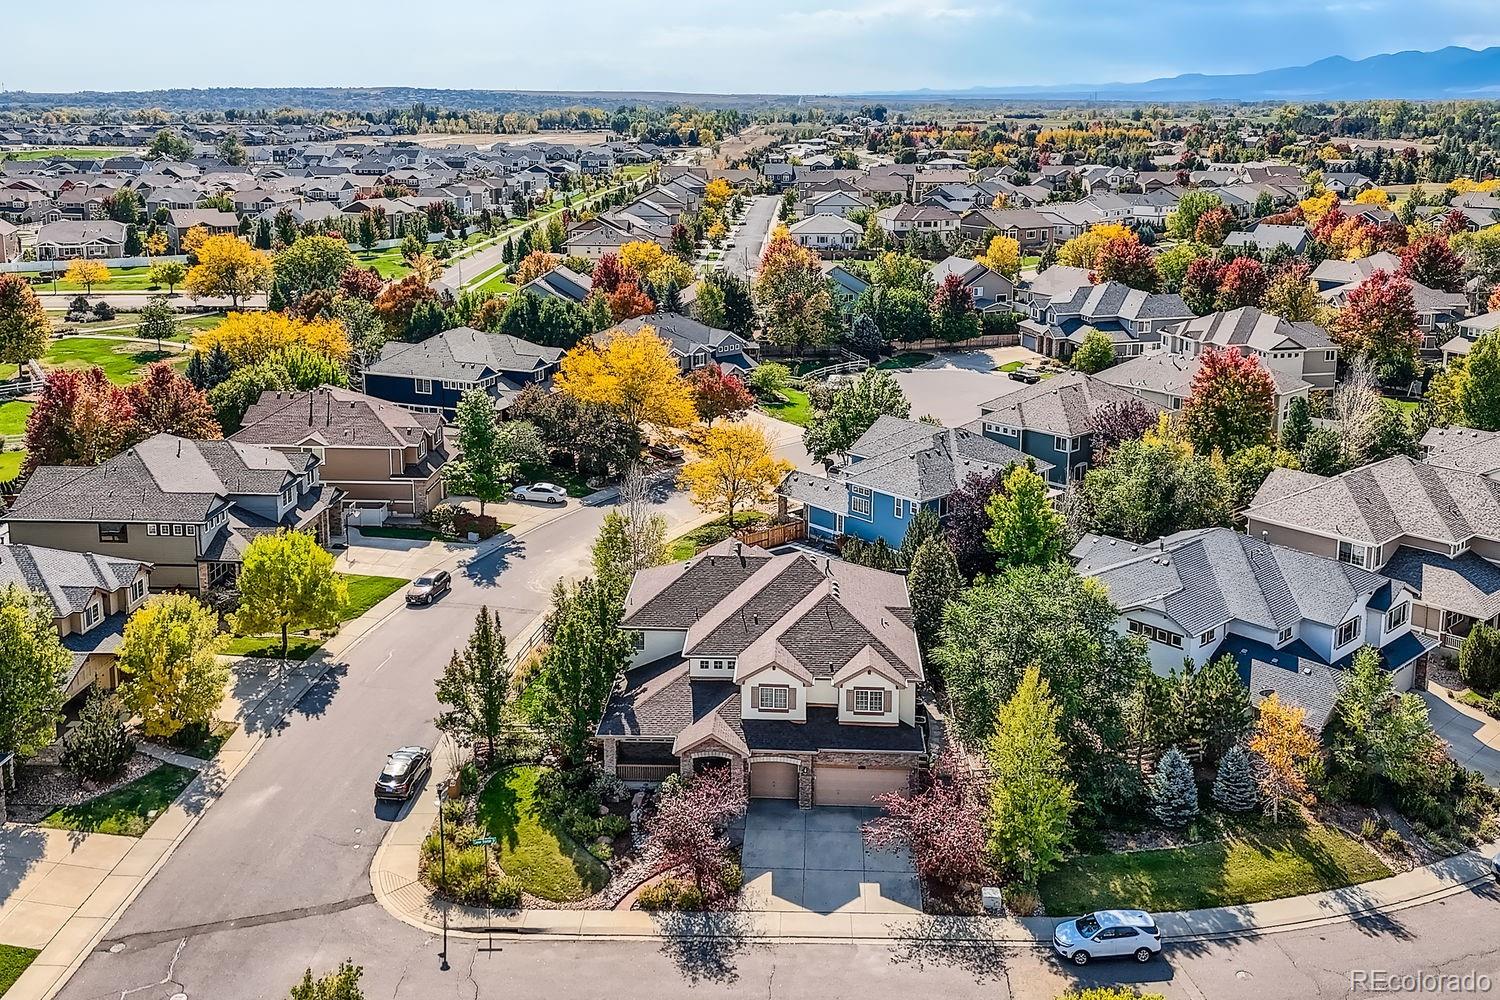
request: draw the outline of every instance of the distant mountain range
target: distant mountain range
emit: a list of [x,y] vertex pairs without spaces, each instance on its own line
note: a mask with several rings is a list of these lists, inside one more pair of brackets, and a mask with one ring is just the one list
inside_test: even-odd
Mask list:
[[1056,86],[977,87],[960,90],[923,90],[862,94],[858,96],[913,100],[953,99],[982,100],[1237,101],[1278,101],[1392,99],[1436,100],[1465,98],[1500,99],[1500,46],[1477,50],[1461,47],[1449,47],[1432,52],[1406,51],[1353,60],[1338,55],[1308,65],[1233,75],[1187,74],[1132,83],[1079,84]]

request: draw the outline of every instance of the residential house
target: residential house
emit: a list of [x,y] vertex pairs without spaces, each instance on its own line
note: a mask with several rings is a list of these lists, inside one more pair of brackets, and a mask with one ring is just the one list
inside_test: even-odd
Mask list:
[[863,228],[842,216],[835,215],[813,214],[789,226],[789,234],[800,246],[817,251],[851,251],[858,248],[863,236]]
[[1307,710],[1310,725],[1321,730],[1337,697],[1339,671],[1347,667],[1359,648],[1376,647],[1397,691],[1410,690],[1415,683],[1417,666],[1436,643],[1412,631],[1413,591],[1406,584],[1331,558],[1267,542],[1224,528],[1185,530],[1144,545],[1095,534],[1085,535],[1071,552],[1080,573],[1101,583],[1120,612],[1119,631],[1143,638],[1154,671],[1165,676],[1182,670],[1187,662],[1199,667],[1224,655],[1232,656],[1256,702],[1273,692]]
[[802,208],[804,216],[809,217],[817,215],[834,215],[847,219],[852,212],[872,209],[872,201],[850,190],[837,189],[815,193],[810,192],[803,202]]
[[[872,542],[880,539],[893,548],[901,545],[912,517],[923,507],[945,515],[947,498],[972,475],[986,475],[1029,460],[1020,450],[989,439],[971,428],[950,428],[883,415],[850,447],[845,465],[826,476],[792,472],[777,490],[783,501],[800,501],[808,536],[835,540],[845,535]],[[1039,472],[1047,473],[1047,463],[1038,463]]]
[[1340,348],[1321,327],[1309,322],[1293,323],[1254,307],[1244,307],[1230,311],[1217,312],[1194,318],[1166,330],[1162,338],[1164,348],[1179,355],[1198,356],[1207,346],[1222,349],[1236,347],[1244,354],[1256,356],[1266,368],[1292,374],[1320,390],[1333,389]]
[[1010,278],[974,260],[956,256],[950,256],[929,269],[928,276],[935,287],[940,287],[950,275],[956,275],[973,297],[975,309],[979,312],[1011,312],[1015,303],[1015,284]]
[[[1098,373],[1096,378],[1147,400],[1165,409],[1176,410],[1181,408],[1190,395],[1193,381],[1201,364],[1199,357],[1162,350],[1153,350],[1114,365]],[[1285,368],[1266,367],[1274,382],[1275,421],[1278,427],[1293,398],[1308,399],[1313,385]]]
[[890,237],[901,238],[911,235],[946,235],[959,231],[959,214],[944,208],[904,203],[877,211],[875,216],[881,229]]
[[1163,330],[1194,315],[1178,294],[1148,293],[1113,281],[1077,287],[1070,296],[1056,295],[1042,303],[1033,292],[1029,302],[1031,315],[1021,323],[1021,344],[1046,356],[1068,360],[1092,330],[1101,331],[1111,339],[1117,360],[1138,355],[1160,343]]
[[1311,277],[1320,292],[1330,291],[1344,286],[1353,287],[1368,279],[1375,271],[1381,270],[1393,275],[1401,266],[1402,262],[1399,256],[1387,251],[1381,251],[1355,261],[1328,259],[1320,262],[1311,273]]
[[958,229],[965,239],[986,241],[993,235],[1004,235],[1016,240],[1023,255],[1039,255],[1050,246],[1060,242],[1055,233],[1058,222],[1057,218],[1035,209],[977,209],[963,214]]
[[667,343],[671,355],[678,360],[684,373],[716,363],[728,372],[742,376],[758,365],[759,345],[732,332],[708,326],[686,315],[668,312],[659,312],[626,320],[595,336],[603,338],[617,332],[635,333],[648,326]]
[[829,280],[832,293],[836,300],[845,305],[850,305],[871,285],[863,277],[849,270],[840,264],[825,262],[822,266],[825,275]]
[[1252,247],[1262,253],[1269,253],[1279,247],[1285,247],[1295,254],[1300,254],[1307,248],[1308,238],[1306,227],[1298,225],[1289,226],[1260,223],[1249,230],[1229,233],[1224,240],[1224,245],[1234,247]]
[[1414,627],[1438,639],[1451,652],[1477,621],[1500,625],[1500,480],[1443,465],[1442,456],[1426,463],[1399,456],[1330,477],[1283,469],[1272,470],[1247,512],[1247,532],[1252,536],[1346,562],[1408,584],[1416,594],[1411,616]]
[[1471,473],[1500,480],[1500,431],[1489,431],[1456,426],[1429,428],[1421,441],[1425,461],[1431,465]]
[[1442,358],[1445,364],[1456,357],[1466,356],[1474,343],[1482,336],[1500,330],[1500,311],[1494,311],[1461,320],[1455,324],[1453,331],[1456,334],[1440,347]]
[[283,529],[308,530],[323,544],[340,528],[336,513],[343,492],[320,481],[316,455],[290,455],[271,449],[230,441],[200,441],[159,433],[94,467],[41,466],[32,473],[4,518],[12,542],[139,560],[152,564],[152,586],[201,593],[235,581],[245,548],[256,535]]
[[86,221],[62,220],[43,225],[37,230],[36,243],[37,259],[41,261],[69,260],[77,258],[110,259],[123,257],[127,231],[125,224],[109,220]]
[[169,210],[166,228],[168,239],[174,253],[181,252],[183,240],[189,231],[201,227],[210,235],[233,235],[238,232],[239,220],[235,213],[212,209],[189,208]]
[[0,263],[5,263],[19,259],[22,254],[20,235],[20,230],[10,222],[0,219]]
[[528,292],[560,299],[564,301],[581,304],[587,299],[592,290],[592,277],[586,274],[581,274],[563,265],[559,265],[522,286],[517,292]]
[[377,359],[363,369],[363,391],[371,396],[394,403],[418,413],[435,413],[451,419],[463,392],[479,387],[496,400],[497,409],[505,410],[527,384],[544,384],[559,364],[563,349],[538,345],[509,335],[481,332],[465,326],[443,332],[418,343],[386,343]]
[[632,782],[656,782],[672,774],[690,775],[709,767],[726,767],[751,797],[795,800],[803,808],[819,805],[870,806],[876,794],[907,791],[913,770],[925,760],[926,742],[919,720],[923,674],[904,577],[802,552],[778,555],[729,539],[687,561],[637,572],[626,598],[621,627],[636,635],[636,650],[597,727],[605,772]]
[[25,544],[0,544],[0,587],[14,585],[41,595],[50,605],[61,642],[73,657],[71,667],[62,684],[65,703],[95,687],[109,691],[119,684],[114,659],[121,643],[125,621],[145,600],[150,586],[151,564],[138,560]]
[[380,503],[392,515],[418,518],[438,505],[447,495],[442,472],[448,457],[444,444],[442,415],[416,412],[390,402],[347,389],[326,386],[303,392],[267,391],[248,409],[232,441],[272,448],[294,455],[308,453],[318,457],[320,480],[343,491],[348,502],[366,507]]
[[1015,297],[1018,308],[1028,313],[1033,320],[1039,322],[1044,319],[1047,306],[1052,299],[1069,300],[1079,289],[1093,285],[1090,269],[1059,265],[1053,265],[1037,274],[1033,279],[1020,285],[1016,290]]
[[[1132,400],[1136,396],[1097,377],[1071,371],[1024,387],[981,404],[979,418],[965,427],[1035,460],[1053,486],[1061,487],[1086,472],[1091,463],[1097,415],[1103,406]],[[1146,400],[1149,409],[1161,408],[1155,401]]]

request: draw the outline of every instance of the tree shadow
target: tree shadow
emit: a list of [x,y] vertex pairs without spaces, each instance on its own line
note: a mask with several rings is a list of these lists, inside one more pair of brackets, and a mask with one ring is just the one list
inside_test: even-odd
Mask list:
[[913,966],[918,972],[933,967],[957,969],[973,977],[976,984],[994,983],[1004,977],[1007,948],[997,936],[994,924],[985,917],[924,916],[892,925],[892,963]]
[[[336,662],[327,666],[324,671],[290,708],[287,714],[288,720],[293,713],[304,719],[319,718],[326,713],[341,686],[343,678],[348,675],[348,663]],[[277,728],[284,728],[287,724],[284,720]]]
[[511,539],[491,552],[481,556],[474,557],[463,564],[460,574],[477,587],[492,587],[496,585],[502,573],[514,562],[525,558],[525,539]]
[[[20,824],[9,824],[0,829],[0,905],[5,904],[19,889],[26,876],[43,862],[48,837],[36,827]],[[83,837],[79,835],[70,837],[76,847]]]
[[691,985],[706,982],[730,986],[739,980],[738,960],[752,947],[765,947],[764,943],[757,943],[751,932],[749,915],[738,911],[716,912],[670,912],[653,913],[652,918],[661,937],[660,952],[667,957]]

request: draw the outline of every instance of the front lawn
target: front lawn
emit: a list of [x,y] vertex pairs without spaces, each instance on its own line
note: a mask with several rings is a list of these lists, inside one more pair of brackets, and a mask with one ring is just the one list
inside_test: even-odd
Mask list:
[[0,996],[4,995],[39,954],[38,950],[0,943]]
[[747,527],[770,519],[771,515],[765,511],[752,510],[737,513],[734,528],[729,525],[727,518],[721,517],[669,541],[668,561],[680,561],[690,558],[702,549],[728,538],[735,529]]
[[0,482],[8,481],[16,477],[19,473],[27,454],[23,449],[16,451],[10,451],[0,452]]
[[141,777],[108,793],[75,806],[60,807],[43,819],[41,825],[50,828],[138,837],[144,834],[154,821],[181,793],[196,775],[194,771],[171,764],[163,764]]
[[[349,602],[341,615],[341,623],[360,617],[386,597],[405,587],[410,582],[405,578],[339,573],[347,585]],[[262,636],[237,636],[230,639],[221,652],[226,655],[266,658],[280,658],[280,635]],[[323,643],[326,639],[318,634],[295,633],[289,636],[287,659],[292,660],[307,660]]]
[[410,581],[404,578],[368,575],[340,574],[346,583],[348,590],[349,602],[341,617],[341,621],[348,621],[360,617],[385,598],[406,586]]
[[496,859],[506,874],[518,880],[529,894],[554,902],[569,902],[583,899],[599,891],[608,882],[608,870],[553,821],[541,813],[536,797],[536,786],[543,769],[535,766],[522,766],[496,773],[478,799],[477,822],[496,840]]
[[0,403],[0,436],[19,436],[24,434],[26,420],[33,407],[32,403],[16,400]]
[[[127,267],[110,267],[107,261],[100,261],[108,267],[110,274],[108,281],[95,282],[86,294],[96,295],[112,291],[147,291],[165,287],[159,285],[151,278],[149,266]],[[59,268],[59,277],[55,283],[47,280],[45,291],[55,290],[59,292],[86,292],[83,283],[66,280],[61,276],[65,271],[66,265]]]
[[400,246],[379,250],[355,250],[354,255],[357,263],[360,267],[369,268],[373,266],[383,279],[401,278],[410,273],[411,269],[401,254]]
[[914,368],[933,360],[935,355],[925,352],[914,351],[902,353],[876,363],[873,367],[884,370],[895,369]]
[[570,497],[579,498],[591,495],[596,489],[588,485],[587,476],[568,466],[552,465],[532,465],[528,464],[521,467],[518,471],[516,482],[520,484],[530,484],[540,482],[549,482],[564,488]]
[[[238,636],[230,639],[221,650],[221,654],[257,658],[281,658],[280,636]],[[294,635],[288,637],[287,660],[305,661],[322,646],[324,640],[321,636]]]
[[42,359],[45,368],[74,368],[101,367],[109,380],[117,384],[131,384],[139,379],[145,366],[156,361],[165,359],[175,365],[185,365],[190,358],[186,352],[159,352],[145,343],[102,338],[80,337],[68,337],[52,341]]
[[1227,832],[1225,838],[1181,848],[1085,856],[1065,862],[1060,869],[1042,878],[1040,889],[1047,912],[1052,915],[1079,914],[1105,907],[1139,908],[1154,912],[1238,905],[1340,888],[1391,876],[1391,870],[1365,847],[1337,830],[1314,822],[1307,826],[1273,826],[1253,822]]
[[761,402],[759,408],[768,415],[790,423],[805,427],[810,422],[812,410],[808,393],[802,390],[788,387],[779,391],[785,401],[765,400]]

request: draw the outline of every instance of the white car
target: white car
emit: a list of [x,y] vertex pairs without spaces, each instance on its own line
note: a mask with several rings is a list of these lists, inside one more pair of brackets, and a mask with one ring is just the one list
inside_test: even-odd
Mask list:
[[1065,920],[1058,924],[1054,932],[1054,948],[1060,956],[1080,966],[1085,965],[1093,958],[1116,957],[1133,957],[1139,962],[1147,962],[1162,950],[1160,932],[1151,914],[1138,910],[1100,910],[1073,920]]
[[562,487],[552,483],[540,482],[529,485],[519,486],[512,491],[512,499],[519,501],[528,501],[559,505],[565,504],[568,497],[567,491]]

